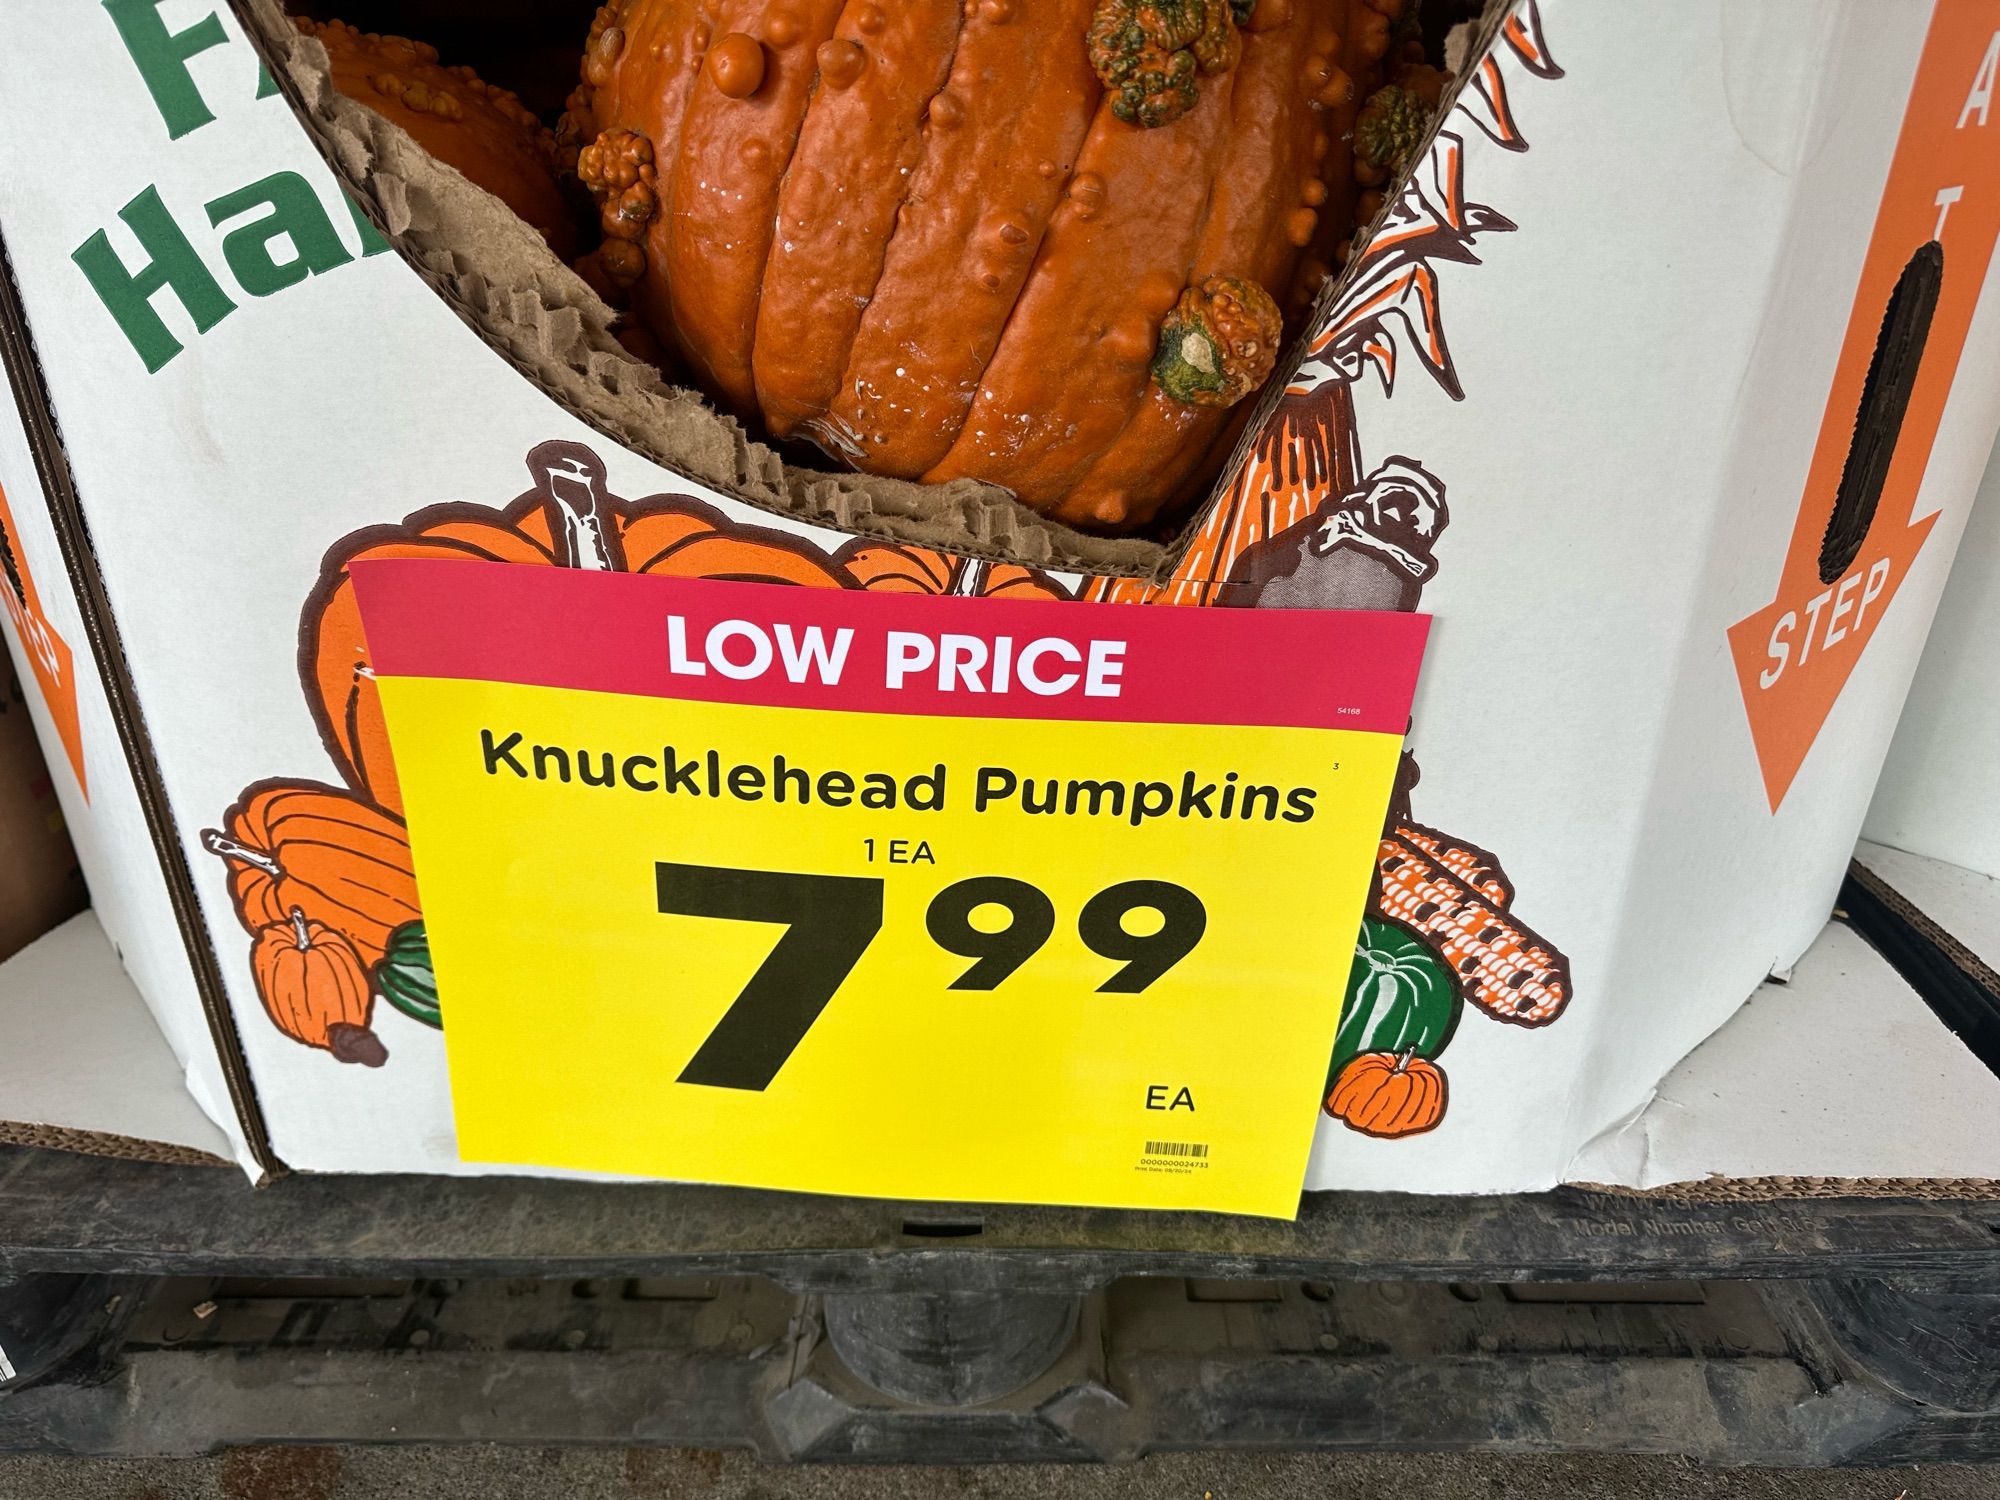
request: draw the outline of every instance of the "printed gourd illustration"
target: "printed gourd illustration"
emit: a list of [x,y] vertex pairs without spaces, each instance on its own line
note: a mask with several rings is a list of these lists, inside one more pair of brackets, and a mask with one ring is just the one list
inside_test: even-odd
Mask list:
[[[562,132],[608,231],[580,268],[671,344],[715,399],[883,471],[930,479],[978,473],[1055,517],[1132,525],[1186,503],[1262,410],[1249,448],[1164,578],[1078,577],[863,537],[831,549],[772,527],[741,523],[687,494],[617,497],[592,446],[551,440],[527,453],[530,488],[499,508],[452,500],[336,540],[302,613],[298,662],[308,707],[340,785],[274,778],[251,786],[202,841],[225,865],[258,996],[281,1033],[339,1063],[386,1064],[377,1008],[438,1028],[449,1003],[433,971],[390,746],[347,567],[363,558],[420,557],[908,593],[1236,608],[1418,609],[1449,516],[1444,483],[1413,457],[1390,455],[1365,468],[1351,387],[1372,371],[1388,395],[1406,358],[1463,400],[1439,318],[1440,266],[1476,262],[1475,239],[1515,226],[1463,192],[1465,130],[1522,152],[1509,79],[1557,79],[1533,0],[1521,0],[1418,158],[1447,79],[1395,34],[1402,0],[1296,0],[1299,12],[1354,21],[1338,64],[1310,47],[1334,32],[1292,17],[1294,0],[988,0],[969,8],[956,53],[937,33],[957,27],[960,7],[807,6],[829,33],[813,48],[739,46],[733,33],[700,50],[682,2],[616,0],[600,9]],[[1467,1007],[1513,1027],[1551,1024],[1572,995],[1567,958],[1513,915],[1514,889],[1491,852],[1416,820],[1417,761],[1406,751],[1378,850],[1376,891],[1357,943],[1321,1108],[1355,1132],[1388,1140],[1436,1129],[1449,1111],[1444,1054]],[[940,236],[959,254],[979,205],[942,192],[931,227],[898,228],[893,204],[844,199],[871,224],[882,277],[872,301],[852,288],[863,269],[820,242],[816,276],[790,278],[771,247],[760,295],[814,335],[778,342],[727,309],[759,305],[757,277],[698,238],[749,229],[668,223],[658,207],[716,146],[701,90],[725,100],[771,86],[785,91],[800,164],[753,177],[752,229],[782,236],[794,205],[900,162],[916,173],[1012,172],[1043,208],[1035,225],[1001,224],[989,244],[995,284],[986,322],[938,313]],[[1073,330],[1045,302],[1097,282],[1144,280],[1145,237],[1189,275],[1151,279],[1140,384],[1116,389],[1120,428],[1092,436]],[[1351,203],[1326,220],[1376,222],[1334,301],[1313,314],[1303,362],[1266,411],[1250,398],[1277,357],[1280,296],[1302,309],[1327,273],[1314,219],[1272,185],[1295,181],[1333,128],[1352,139]],[[950,83],[975,44],[982,68],[1019,83],[980,129],[955,117]],[[920,390],[883,382],[883,349],[921,336],[934,319],[955,331]],[[1211,174],[1215,207],[1144,195],[1137,223],[1102,209],[1163,176],[1163,159]],[[1052,414],[1035,443],[967,445],[1006,403]],[[867,44],[931,64],[860,86],[845,47]],[[1054,17],[1082,38],[1075,57],[1028,64]],[[461,123],[431,92],[393,85],[399,104]],[[1324,67],[1311,109],[1272,82]],[[518,138],[526,123],[482,85],[477,94]],[[517,139],[504,154],[503,183],[525,175]],[[1333,174],[1322,166],[1302,202],[1319,208]],[[861,37],[833,35],[833,18],[852,12]],[[333,49],[395,43],[336,34]],[[969,376],[944,368],[977,345]],[[1348,61],[1381,83],[1354,89]],[[1006,26],[1018,8],[1045,23]]]

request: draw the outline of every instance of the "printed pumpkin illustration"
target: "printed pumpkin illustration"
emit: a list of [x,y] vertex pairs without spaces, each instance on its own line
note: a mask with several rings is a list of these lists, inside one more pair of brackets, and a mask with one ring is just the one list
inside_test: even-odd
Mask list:
[[1034,568],[979,562],[907,545],[856,539],[831,554],[785,532],[730,521],[711,505],[685,496],[661,495],[630,503],[610,493],[603,460],[585,444],[552,440],[529,451],[530,489],[501,510],[451,503],[416,512],[402,524],[365,529],[334,544],[302,615],[300,661],[306,696],[326,750],[349,787],[344,791],[301,780],[258,783],[202,843],[228,866],[231,899],[239,918],[258,941],[253,968],[267,1013],[284,1033],[346,1060],[379,1063],[372,1031],[365,1040],[339,1026],[366,1028],[367,1012],[330,1014],[328,1029],[315,1025],[295,983],[275,1002],[266,975],[297,968],[278,940],[299,935],[290,913],[309,923],[317,996],[342,994],[323,971],[347,945],[365,974],[364,999],[379,998],[400,1015],[436,1029],[443,1022],[402,814],[401,794],[348,567],[363,559],[422,557],[815,587],[1039,599],[1071,598],[1062,584]]
[[229,815],[224,829],[204,832],[203,844],[227,863],[231,896],[239,919],[253,933],[288,924],[295,909],[312,922],[342,935],[370,965],[381,957],[393,932],[419,915],[416,885],[406,833],[400,819],[358,798],[311,782],[268,782],[252,788]]
[[917,546],[857,539],[836,554],[848,573],[864,588],[880,592],[939,596],[949,593],[965,567],[966,560]]
[[1410,1053],[1370,1052],[1357,1057],[1343,1068],[1326,1102],[1327,1113],[1365,1134],[1390,1139],[1427,1132],[1440,1124],[1446,1107],[1447,1087],[1444,1074],[1432,1064]]
[[1019,0],[982,4],[737,4],[719,15],[696,0],[615,0],[599,8],[563,127],[607,237],[587,274],[628,299],[712,399],[777,438],[804,437],[860,471],[929,482],[969,476],[1004,486],[1036,510],[1091,530],[1134,530],[1213,477],[1248,406],[1359,221],[1355,125],[1364,105],[1400,67],[1413,0],[1171,0]]
[[335,545],[305,615],[301,656],[309,698],[323,738],[348,784],[398,815],[403,807],[347,565],[366,559],[425,557],[832,587],[850,586],[851,579],[826,556],[784,533],[732,525],[711,507],[690,498],[663,496],[629,505],[609,495],[602,459],[582,443],[550,442],[535,447],[527,462],[536,486],[502,512],[450,504],[419,512],[402,525],[364,531]]
[[308,920],[302,908],[293,908],[288,923],[266,927],[254,943],[252,963],[258,993],[277,1029],[304,1045],[325,1049],[341,1061],[379,1068],[387,1059],[387,1051],[368,1025],[373,1004],[366,969],[351,940],[321,923]]
[[835,555],[857,586],[870,591],[968,597],[1061,600],[1073,597],[1069,590],[1040,570],[1019,565],[985,562],[909,545],[856,539]]

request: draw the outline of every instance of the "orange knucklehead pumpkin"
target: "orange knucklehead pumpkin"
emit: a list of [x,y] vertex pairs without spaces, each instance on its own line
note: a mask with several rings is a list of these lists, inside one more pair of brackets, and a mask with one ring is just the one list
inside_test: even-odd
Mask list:
[[1435,1128],[1444,1114],[1448,1091],[1444,1074],[1432,1063],[1411,1053],[1369,1052],[1353,1058],[1340,1073],[1326,1104],[1327,1111],[1361,1133],[1388,1139],[1416,1134]]
[[228,863],[231,896],[240,920],[253,934],[291,923],[293,911],[302,911],[306,920],[342,935],[367,966],[379,961],[393,931],[419,917],[418,895],[406,832],[400,820],[350,795],[308,782],[265,782],[250,789],[228,817],[225,829],[204,831],[203,845]]
[[527,461],[537,485],[502,512],[469,505],[443,505],[415,513],[401,525],[378,527],[343,539],[329,555],[303,614],[301,664],[307,695],[324,742],[350,785],[393,813],[402,813],[402,802],[348,567],[357,560],[426,557],[833,587],[852,584],[845,570],[805,543],[779,532],[732,524],[711,507],[690,498],[661,495],[629,504],[609,494],[603,461],[585,444],[556,440],[536,446]]
[[340,1061],[379,1067],[387,1060],[387,1050],[368,1026],[373,1000],[365,966],[353,943],[342,934],[308,918],[302,908],[293,907],[286,921],[268,926],[258,934],[253,948],[252,965],[257,991],[272,1021],[283,1033],[306,1045],[328,1050]]
[[865,0],[610,0],[598,10],[562,132],[602,213],[602,269],[719,403],[780,437],[803,436],[860,470],[933,482],[967,475],[1007,487],[1037,510],[1095,529],[1144,526],[1199,470],[1219,467],[1232,414],[1271,374],[1283,334],[1281,303],[1295,317],[1355,226],[1354,119],[1384,74],[1408,0],[987,0],[959,5]]
[[498,198],[543,235],[557,255],[568,258],[575,250],[576,229],[559,183],[554,136],[512,92],[489,85],[467,67],[443,67],[433,46],[401,37],[365,33],[341,21],[316,22],[298,17],[294,23],[303,35],[318,40],[327,50],[333,86],[342,94],[369,107],[409,133],[425,150]]

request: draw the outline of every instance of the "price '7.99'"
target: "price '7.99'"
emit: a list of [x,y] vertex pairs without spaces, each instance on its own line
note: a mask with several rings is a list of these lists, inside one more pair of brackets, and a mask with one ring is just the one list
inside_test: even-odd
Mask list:
[[[884,881],[877,877],[828,875],[658,862],[658,906],[661,913],[785,925],[786,930],[679,1076],[681,1083],[759,1091],[768,1087],[880,931],[884,918]],[[976,960],[947,987],[954,990],[993,991],[1029,961],[1052,937],[1058,916],[1048,895],[1029,881],[985,875],[961,880],[939,891],[926,912],[926,930],[939,949]],[[1076,919],[1079,937],[1091,951],[1122,964],[1097,987],[1099,993],[1141,993],[1194,949],[1207,929],[1207,909],[1194,893],[1172,881],[1130,880],[1110,886],[1087,901]],[[1136,936],[1124,926],[1130,912],[1151,909],[1162,919],[1157,930]],[[990,906],[1005,910],[1007,922],[991,932],[972,925],[973,911]]]

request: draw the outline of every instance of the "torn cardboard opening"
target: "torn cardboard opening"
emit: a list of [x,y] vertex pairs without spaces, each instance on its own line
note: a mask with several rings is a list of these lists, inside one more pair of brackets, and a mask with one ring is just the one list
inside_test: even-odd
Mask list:
[[[235,0],[251,34],[266,51],[295,111],[336,172],[407,261],[459,316],[549,397],[603,433],[653,461],[762,509],[867,537],[926,546],[976,559],[1139,579],[1166,578],[1221,497],[1286,388],[1282,375],[1268,381],[1206,501],[1185,516],[1171,542],[1091,535],[1042,517],[1000,487],[967,478],[934,485],[858,473],[821,471],[791,464],[691,389],[670,384],[656,368],[629,355],[611,331],[618,316],[581,277],[562,264],[534,230],[498,200],[431,156],[398,126],[333,89],[323,44],[298,32],[274,0]],[[1334,275],[1319,291],[1312,314],[1278,361],[1280,373],[1298,366],[1307,334],[1348,278]],[[1495,0],[1476,29],[1457,27],[1451,48],[1462,59],[1488,43],[1506,7]],[[1426,131],[1426,142],[1448,114],[1464,80],[1448,88]]]

